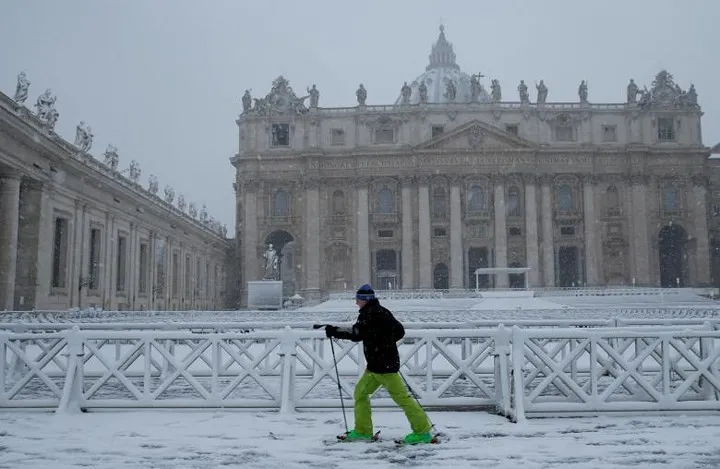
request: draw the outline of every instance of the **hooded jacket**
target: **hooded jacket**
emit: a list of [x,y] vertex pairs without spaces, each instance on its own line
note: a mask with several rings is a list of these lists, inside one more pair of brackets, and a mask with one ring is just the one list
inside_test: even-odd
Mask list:
[[405,336],[405,329],[389,310],[379,304],[378,299],[372,299],[359,310],[358,318],[351,328],[338,328],[334,336],[340,339],[345,339],[363,343],[363,347],[368,371],[378,373],[397,373],[400,368],[400,363],[397,342]]

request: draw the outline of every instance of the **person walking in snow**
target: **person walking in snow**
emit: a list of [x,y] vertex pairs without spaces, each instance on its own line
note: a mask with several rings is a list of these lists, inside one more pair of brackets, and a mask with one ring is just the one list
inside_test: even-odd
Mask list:
[[403,442],[407,444],[428,443],[432,441],[431,429],[432,425],[425,412],[416,400],[411,397],[399,372],[400,364],[397,342],[404,337],[405,331],[403,326],[388,309],[380,305],[371,286],[365,283],[356,293],[356,303],[359,308],[359,316],[351,328],[342,328],[330,325],[325,327],[326,337],[362,342],[367,365],[363,374],[356,384],[354,392],[354,408],[355,426],[343,439],[347,441],[370,441],[373,437],[373,426],[371,413],[370,396],[382,385],[393,400],[404,412],[413,431],[405,437]]

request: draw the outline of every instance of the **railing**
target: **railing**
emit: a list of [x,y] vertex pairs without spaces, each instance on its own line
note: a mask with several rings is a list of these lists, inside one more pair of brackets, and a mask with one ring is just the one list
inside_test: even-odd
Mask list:
[[533,416],[584,415],[606,412],[675,411],[695,411],[720,410],[720,331],[708,329],[704,330],[677,329],[635,330],[597,329],[592,331],[575,329],[535,330],[513,329],[510,348],[511,392],[500,404],[503,411],[517,421]]
[[[430,304],[416,306],[406,306],[394,310],[396,315],[405,323],[431,324],[438,323],[453,324],[455,328],[460,324],[516,324],[525,320],[532,321],[539,320],[555,322],[569,321],[573,322],[584,321],[588,318],[605,321],[621,318],[628,320],[681,320],[720,319],[720,307],[713,304],[618,306],[588,307],[566,307],[535,309],[531,308],[520,308],[504,310],[481,309],[465,303],[460,307],[439,309]],[[85,324],[139,323],[204,324],[234,323],[243,327],[254,327],[247,324],[257,323],[276,328],[287,325],[294,327],[298,324],[314,322],[329,322],[350,321],[355,318],[354,306],[348,299],[348,308],[307,309],[302,311],[290,309],[271,311],[89,311],[0,312],[0,325],[14,325],[23,324],[32,325]]]
[[[76,329],[46,334],[20,333],[0,333],[0,407],[58,407],[61,411],[98,408],[201,407],[252,407],[279,408],[284,411],[306,407],[334,407],[338,405],[335,364],[325,345],[327,340],[322,332],[292,330],[251,332],[247,334],[227,333],[196,334],[185,331],[89,331]],[[439,331],[417,330],[408,332],[401,349],[404,374],[425,405],[442,406],[492,405],[496,400],[493,389],[493,332],[489,330],[453,330]],[[350,400],[353,385],[365,365],[361,348],[352,342],[343,342],[335,348],[341,387]],[[376,403],[379,407],[393,405],[388,397],[380,395]],[[462,376],[464,380],[451,389]]]
[[[668,327],[659,326],[618,328],[535,328],[425,329],[409,329],[400,344],[401,371],[423,406],[441,407],[492,407],[516,421],[535,416],[593,414],[612,411],[696,411],[720,410],[720,333],[708,323]],[[200,333],[185,331],[131,331],[81,330],[77,327],[57,333],[0,332],[0,408],[56,407],[63,412],[97,408],[218,407],[278,408],[285,412],[300,408],[337,407],[339,403],[334,361],[323,332],[285,328],[272,331]],[[361,347],[349,341],[339,341],[335,351],[340,386],[346,399],[351,399],[353,386],[365,366]],[[374,398],[374,406],[393,405],[382,391]]]

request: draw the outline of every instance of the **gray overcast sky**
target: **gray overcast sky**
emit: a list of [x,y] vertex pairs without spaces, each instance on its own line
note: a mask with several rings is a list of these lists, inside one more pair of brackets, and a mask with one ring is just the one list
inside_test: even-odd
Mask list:
[[368,104],[390,104],[395,100],[404,81],[411,81],[424,70],[442,19],[462,70],[471,73],[483,72],[486,88],[491,77],[500,79],[506,99],[517,100],[517,82],[544,79],[549,88],[549,101],[576,101],[579,80],[588,79],[590,102],[623,102],[629,77],[648,86],[659,69],[666,68],[684,89],[695,83],[704,112],[704,143],[710,146],[720,142],[719,35],[720,0],[615,0],[593,1],[561,0],[467,0],[368,0],[353,2],[343,0],[269,1],[229,0],[3,0],[0,8],[0,91],[13,96],[18,72],[25,70],[31,83],[29,106],[48,87],[58,96],[56,107],[60,114],[56,130],[72,143],[78,121],[85,120],[95,132],[92,153],[100,158],[109,142],[118,147],[123,169],[132,158],[140,162],[143,186],[149,174],[157,174],[161,189],[168,183],[189,200],[207,204],[210,215],[234,227],[233,169],[228,160],[237,150],[237,116],[241,109],[240,96],[248,87],[256,98],[267,93],[274,78],[283,73],[299,95],[314,82],[319,87],[321,106],[355,106],[354,91],[362,81],[368,90]]

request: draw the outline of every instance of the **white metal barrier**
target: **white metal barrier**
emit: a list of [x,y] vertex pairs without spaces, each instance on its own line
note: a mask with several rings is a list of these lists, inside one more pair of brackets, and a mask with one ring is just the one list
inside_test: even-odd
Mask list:
[[[577,415],[616,411],[720,410],[720,333],[709,322],[682,326],[630,326],[623,328],[522,328],[409,329],[400,345],[402,372],[423,406],[443,407],[492,406],[514,420],[547,415]],[[197,333],[186,330],[154,330],[134,331],[82,330],[75,328],[41,333],[0,331],[0,408],[23,407],[57,408],[63,411],[98,408],[219,407],[277,408],[287,412],[297,408],[338,407],[339,403],[335,365],[323,332],[294,329]],[[351,401],[353,386],[365,366],[361,346],[341,340],[335,350],[343,397]],[[379,391],[373,405],[393,405],[384,391]]]
[[584,329],[527,329],[513,328],[511,343],[512,397],[501,402],[502,409],[515,420],[523,420],[528,416],[584,415],[612,412],[720,410],[720,333],[707,323],[704,328],[688,328]]
[[[334,363],[322,331],[295,330],[213,333],[196,334],[188,331],[134,331],[82,330],[76,329],[45,333],[18,333],[0,332],[0,407],[57,407],[63,410],[134,407],[261,407],[285,410],[304,407],[335,407],[339,403]],[[412,388],[426,406],[492,406],[497,398],[494,393],[493,330],[410,330],[400,347],[403,373]],[[362,349],[352,342],[340,342],[336,356],[341,386],[347,399],[351,399],[353,385],[364,368]],[[375,403],[380,406],[392,405],[391,400],[381,393]]]

